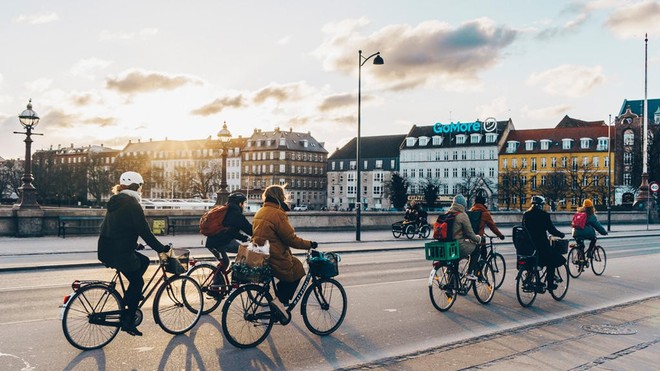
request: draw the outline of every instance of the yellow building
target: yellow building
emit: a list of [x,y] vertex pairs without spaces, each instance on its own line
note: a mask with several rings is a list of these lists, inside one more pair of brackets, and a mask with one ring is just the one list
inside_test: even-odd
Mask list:
[[589,122],[572,119],[567,116],[554,128],[521,130],[511,130],[499,154],[498,200],[500,210],[518,209],[525,210],[530,206],[531,197],[535,195],[545,196],[547,202],[553,210],[572,210],[581,205],[584,199],[591,198],[597,207],[605,207],[607,203],[607,196],[610,192],[610,175],[614,168],[614,154],[608,151],[609,138],[614,136],[614,129],[608,134],[608,127],[603,121]]

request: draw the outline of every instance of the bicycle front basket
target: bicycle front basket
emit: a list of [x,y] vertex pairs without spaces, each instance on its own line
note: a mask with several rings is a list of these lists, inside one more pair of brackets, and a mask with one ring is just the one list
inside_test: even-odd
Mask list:
[[330,278],[338,275],[338,264],[340,260],[340,256],[338,254],[330,252],[321,253],[317,256],[310,257],[308,260],[309,269],[312,275],[322,278]]
[[184,273],[188,270],[189,262],[189,257],[190,253],[189,250],[181,249],[172,249],[171,256],[168,256],[165,265],[165,270],[169,273],[176,274],[180,274]]
[[552,239],[551,242],[553,248],[558,250],[560,254],[567,254],[568,250],[569,241],[566,239]]
[[272,270],[269,264],[265,264],[259,267],[251,267],[244,263],[234,263],[232,266],[232,274],[231,281],[237,283],[261,283],[266,282],[270,280],[272,276]]

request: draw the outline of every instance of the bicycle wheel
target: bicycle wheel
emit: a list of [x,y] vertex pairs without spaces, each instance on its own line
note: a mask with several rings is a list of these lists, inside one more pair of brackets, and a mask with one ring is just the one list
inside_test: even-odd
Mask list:
[[571,248],[567,257],[567,263],[569,270],[570,277],[577,278],[580,276],[584,269],[583,257],[584,255],[583,251],[577,247]]
[[118,293],[104,285],[91,285],[82,287],[69,299],[62,313],[62,327],[64,335],[68,342],[75,347],[82,350],[89,350],[101,348],[113,340],[119,331],[121,320],[121,312],[123,308],[123,303]]
[[554,282],[558,287],[554,290],[549,290],[550,294],[555,300],[560,301],[566,296],[569,285],[570,277],[569,272],[568,263],[555,269],[555,278]]
[[598,245],[594,249],[594,250],[590,259],[592,272],[596,275],[599,276],[603,274],[606,267],[607,259],[605,249]]
[[331,334],[341,325],[346,315],[347,309],[347,297],[344,289],[340,283],[333,279],[320,279],[307,289],[302,299],[301,306],[301,311],[304,322],[307,328],[313,333],[317,335],[324,336]]
[[494,253],[489,257],[488,262],[491,266],[494,276],[495,289],[499,289],[503,283],[506,275],[506,264],[504,258],[500,253]]
[[202,292],[197,282],[193,279],[187,276],[174,276],[167,279],[159,288],[155,296],[153,306],[153,314],[155,322],[159,324],[162,329],[167,332],[174,335],[185,333],[194,327],[198,321],[202,313],[203,307],[203,297]]
[[518,273],[516,280],[516,293],[519,304],[524,307],[528,307],[532,305],[537,295],[537,287],[539,287],[540,282],[539,278],[538,273],[527,269],[521,269]]
[[232,345],[241,348],[247,348],[257,346],[266,339],[272,328],[274,321],[274,313],[271,313],[269,301],[263,286],[252,284],[248,284],[238,288],[228,296],[222,309],[222,330],[225,337]]
[[437,310],[443,312],[449,310],[456,300],[457,295],[457,291],[453,288],[457,286],[456,277],[447,266],[440,266],[442,267],[435,268],[431,271],[429,279],[429,293],[432,304]]
[[430,225],[423,225],[420,229],[420,237],[424,239],[425,239],[429,237],[431,232],[431,228]]
[[477,274],[478,279],[474,281],[472,286],[473,292],[478,301],[482,304],[488,304],[492,299],[494,295],[495,289],[495,278],[493,270],[490,264],[486,262]]
[[[193,268],[188,271],[186,275],[194,279],[199,285],[203,293],[205,293],[207,297],[204,297],[204,308],[202,312],[205,315],[210,313],[217,309],[226,295],[226,290],[222,290],[214,292],[212,297],[209,293],[209,287],[213,282],[213,275],[216,269],[215,265],[208,263],[202,263],[200,264],[196,264]],[[226,283],[223,274],[218,272],[220,280],[219,285],[224,286]]]
[[395,238],[400,238],[403,233],[403,232],[400,226],[399,226],[394,227],[393,225],[392,229],[392,233]]
[[413,224],[409,224],[405,226],[405,228],[404,233],[408,239],[412,239],[415,237],[416,233],[416,226]]

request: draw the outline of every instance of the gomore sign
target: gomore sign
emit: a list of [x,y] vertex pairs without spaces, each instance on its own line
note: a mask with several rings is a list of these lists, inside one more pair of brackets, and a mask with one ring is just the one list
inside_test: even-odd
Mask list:
[[491,132],[495,130],[497,126],[497,121],[493,118],[487,118],[483,123],[478,121],[477,122],[463,123],[459,122],[446,124],[438,123],[434,124],[433,129],[435,133],[439,134],[462,133],[468,133],[481,132],[483,127],[483,130],[487,132]]

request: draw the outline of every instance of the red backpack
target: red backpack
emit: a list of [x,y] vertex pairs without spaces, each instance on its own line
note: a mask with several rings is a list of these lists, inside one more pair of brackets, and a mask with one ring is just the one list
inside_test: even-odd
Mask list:
[[212,236],[216,235],[221,232],[230,229],[222,224],[229,208],[228,205],[216,206],[211,209],[204,214],[200,219],[200,233],[206,236]]
[[573,216],[571,226],[576,229],[584,229],[586,225],[587,220],[587,216],[586,212],[576,212]]
[[440,214],[434,224],[433,233],[433,238],[440,241],[453,241],[453,226],[455,219],[456,214],[451,212],[444,214]]

